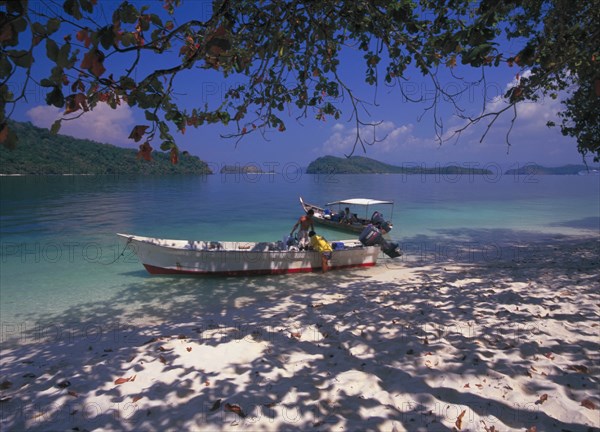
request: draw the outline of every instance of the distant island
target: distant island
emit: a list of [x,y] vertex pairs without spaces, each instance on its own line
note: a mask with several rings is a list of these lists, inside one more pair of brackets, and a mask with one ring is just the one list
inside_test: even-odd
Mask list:
[[546,167],[535,164],[530,164],[516,169],[509,169],[504,173],[508,175],[575,175],[598,174],[600,168],[596,167],[586,166],[582,164],[572,165],[574,164],[555,167]]
[[266,172],[262,170],[259,166],[253,164],[243,165],[226,165],[221,168],[220,174],[271,174],[274,172]]
[[[432,174],[439,175],[456,175],[460,174],[477,175],[498,175],[488,169],[465,165],[461,166],[452,165],[428,167],[412,163],[401,166],[396,166],[365,157],[355,156],[348,158],[325,156],[316,159],[307,166],[306,174],[389,174],[428,175]],[[534,164],[529,164],[517,169],[505,170],[504,175],[571,175],[598,174],[600,168],[583,165],[567,165],[550,168]]]
[[168,154],[158,151],[152,153],[152,161],[136,159],[137,150],[123,148],[108,144],[99,143],[91,140],[74,138],[69,136],[52,134],[49,130],[33,126],[30,122],[11,122],[11,127],[20,138],[16,148],[11,151],[0,144],[0,174],[19,175],[91,175],[122,174],[153,175],[176,174],[213,174],[208,164],[197,157],[188,154],[180,155],[178,163],[174,165],[170,162]]
[[404,166],[396,166],[365,157],[357,156],[353,156],[349,158],[343,158],[331,156],[325,156],[317,159],[310,163],[306,170],[307,174],[427,174],[450,175],[462,174],[491,175],[494,173],[490,170],[473,167],[452,165],[446,166],[429,167],[413,164],[407,164]]

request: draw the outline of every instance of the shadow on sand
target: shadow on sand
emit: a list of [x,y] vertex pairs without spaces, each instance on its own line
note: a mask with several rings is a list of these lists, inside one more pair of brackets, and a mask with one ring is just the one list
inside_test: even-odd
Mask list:
[[[403,240],[406,255],[399,261],[383,260],[378,269],[273,277],[231,278],[148,277],[141,283],[134,283],[106,302],[82,304],[61,316],[49,316],[21,334],[22,345],[5,344],[2,366],[2,430],[36,429],[175,430],[191,417],[198,429],[314,429],[377,430],[392,424],[398,430],[451,431],[461,411],[486,422],[469,424],[471,431],[495,425],[496,430],[518,429],[585,431],[595,430],[581,423],[558,420],[536,400],[550,386],[563,388],[565,393],[598,386],[598,376],[557,366],[543,381],[534,371],[541,357],[585,358],[600,350],[600,343],[591,341],[598,330],[580,324],[598,319],[598,304],[585,303],[564,307],[595,295],[593,287],[598,287],[598,238],[592,243],[560,236],[542,237],[527,233],[472,230],[444,231],[436,238],[422,236]],[[125,398],[117,387],[99,392],[98,385],[144,370],[130,358],[143,347],[158,362],[157,337],[182,339],[204,345],[249,342],[265,344],[264,354],[236,368],[237,375],[249,377],[243,387],[227,376],[202,373],[204,358],[198,358],[195,372],[166,361],[162,371],[178,372],[179,382],[169,385],[155,379],[142,394],[148,407]],[[582,338],[565,341],[552,338],[552,322],[573,328]],[[527,380],[527,400],[511,399],[511,387],[521,379]],[[244,419],[222,408],[226,402],[238,405],[248,415]],[[476,388],[476,384],[498,387],[498,398]],[[99,396],[110,398],[111,406],[93,404]],[[557,287],[553,295],[539,294],[545,286]],[[458,387],[447,376],[464,379]],[[160,403],[176,397],[178,403]],[[539,344],[541,337],[554,343]],[[196,380],[206,380],[211,385],[202,385]],[[68,380],[68,389],[58,388]],[[383,407],[381,393],[388,398]]]

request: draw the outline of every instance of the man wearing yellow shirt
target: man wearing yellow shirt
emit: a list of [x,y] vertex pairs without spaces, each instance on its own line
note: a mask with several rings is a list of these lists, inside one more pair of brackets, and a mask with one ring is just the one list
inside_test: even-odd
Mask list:
[[322,268],[323,273],[328,270],[328,262],[331,258],[332,254],[332,248],[330,244],[321,236],[317,235],[314,231],[310,231],[309,234],[310,242],[312,249],[316,251],[321,252],[321,256]]

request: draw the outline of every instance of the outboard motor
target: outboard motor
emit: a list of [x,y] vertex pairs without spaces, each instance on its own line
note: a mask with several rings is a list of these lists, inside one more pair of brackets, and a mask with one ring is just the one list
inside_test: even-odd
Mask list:
[[378,211],[375,211],[371,217],[371,221],[377,228],[382,229],[387,233],[387,232],[391,231],[392,227],[391,224],[384,219],[383,214]]
[[398,243],[386,241],[381,233],[381,231],[374,226],[375,225],[370,224],[363,230],[359,237],[359,240],[363,245],[368,246],[380,245],[383,252],[391,258],[394,258],[402,255],[401,251]]

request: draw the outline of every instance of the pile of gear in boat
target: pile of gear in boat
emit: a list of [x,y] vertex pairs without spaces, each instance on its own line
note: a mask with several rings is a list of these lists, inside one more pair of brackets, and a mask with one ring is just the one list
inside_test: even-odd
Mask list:
[[[384,238],[385,234],[391,231],[392,227],[390,223],[386,221],[382,213],[375,211],[370,219],[371,223],[365,227],[359,236],[360,245],[371,246],[379,245],[382,251],[391,258],[395,258],[402,255],[399,244],[396,242],[389,241]],[[297,236],[285,236],[284,242],[289,250],[302,250],[310,247],[303,244]],[[331,245],[332,250],[348,249],[348,243],[340,242],[332,242]],[[314,235],[314,231],[310,231],[310,236]],[[354,242],[353,247],[360,246]]]
[[[315,236],[316,241],[324,241],[328,243],[329,247],[332,251],[350,249],[365,246],[372,246],[379,245],[384,253],[389,257],[394,258],[402,255],[400,248],[398,243],[386,240],[383,235],[392,230],[390,224],[386,222],[381,213],[375,212],[371,218],[372,223],[366,226],[359,236],[358,241],[339,241],[327,242],[322,236]],[[297,251],[313,249],[309,244],[304,244],[299,240],[298,236],[285,236],[282,241],[249,243],[240,242],[194,241],[189,242],[183,246],[186,249],[202,251],[221,251],[242,250],[254,252],[283,251]],[[311,237],[316,233],[310,231]]]

